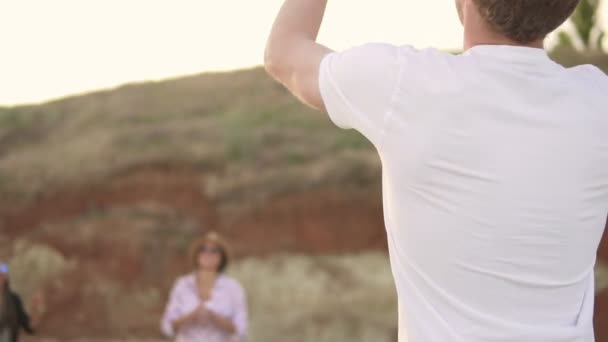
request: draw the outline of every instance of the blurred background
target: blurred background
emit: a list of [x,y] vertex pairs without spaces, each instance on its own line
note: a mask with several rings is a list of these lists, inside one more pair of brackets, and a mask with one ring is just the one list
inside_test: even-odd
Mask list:
[[[373,147],[357,133],[337,130],[325,116],[300,106],[281,86],[271,81],[260,67],[265,39],[281,1],[73,1],[0,1],[0,259],[10,262],[12,287],[29,303],[35,298],[41,312],[38,336],[24,341],[163,341],[158,324],[174,278],[189,271],[188,245],[207,230],[218,230],[230,243],[233,261],[227,272],[244,284],[250,308],[250,342],[292,341],[296,342],[395,341],[396,325],[396,297],[388,261],[382,215],[379,160]],[[372,40],[425,47],[434,46],[457,54],[462,33],[451,1],[380,0],[373,2],[331,1],[320,41],[337,50]],[[608,1],[585,0],[567,24],[547,40],[553,59],[568,66],[591,62],[608,73]],[[608,342],[608,270],[608,243],[601,249],[597,275],[597,342]]]

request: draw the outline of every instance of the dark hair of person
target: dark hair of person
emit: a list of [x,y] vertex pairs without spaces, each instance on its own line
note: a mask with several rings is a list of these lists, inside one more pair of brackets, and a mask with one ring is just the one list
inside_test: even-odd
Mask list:
[[580,1],[579,0],[473,0],[479,10],[481,15],[494,30],[499,33],[520,44],[528,44],[543,39],[567,20],[569,16],[573,13]]

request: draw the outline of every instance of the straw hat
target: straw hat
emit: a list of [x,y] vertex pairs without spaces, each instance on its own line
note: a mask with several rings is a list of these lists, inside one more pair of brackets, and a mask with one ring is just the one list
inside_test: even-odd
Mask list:
[[190,251],[190,259],[196,268],[198,264],[198,258],[201,248],[207,244],[211,244],[215,245],[219,247],[221,251],[221,259],[219,270],[221,272],[223,272],[227,266],[229,258],[229,249],[227,244],[224,238],[218,233],[214,231],[209,231],[200,238],[195,241],[192,245]]

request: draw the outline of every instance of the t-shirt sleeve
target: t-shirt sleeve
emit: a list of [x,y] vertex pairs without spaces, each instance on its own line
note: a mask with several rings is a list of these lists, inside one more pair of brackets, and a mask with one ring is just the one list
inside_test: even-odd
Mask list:
[[341,52],[330,53],[322,60],[319,72],[319,88],[326,109],[332,121],[338,126],[345,129],[356,129],[378,147],[382,141],[384,130],[385,120],[391,109],[391,102],[397,88],[400,75],[399,54],[399,48],[388,44],[368,44]]

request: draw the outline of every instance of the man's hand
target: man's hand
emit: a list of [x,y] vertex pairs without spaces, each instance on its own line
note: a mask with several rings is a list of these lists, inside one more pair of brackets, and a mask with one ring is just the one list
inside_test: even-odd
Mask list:
[[274,23],[267,45],[265,53],[265,67],[268,73],[285,86],[302,101],[315,109],[325,110],[318,85],[319,67],[324,56],[332,51],[327,48],[315,42],[322,22],[327,0],[286,0],[283,5]]

